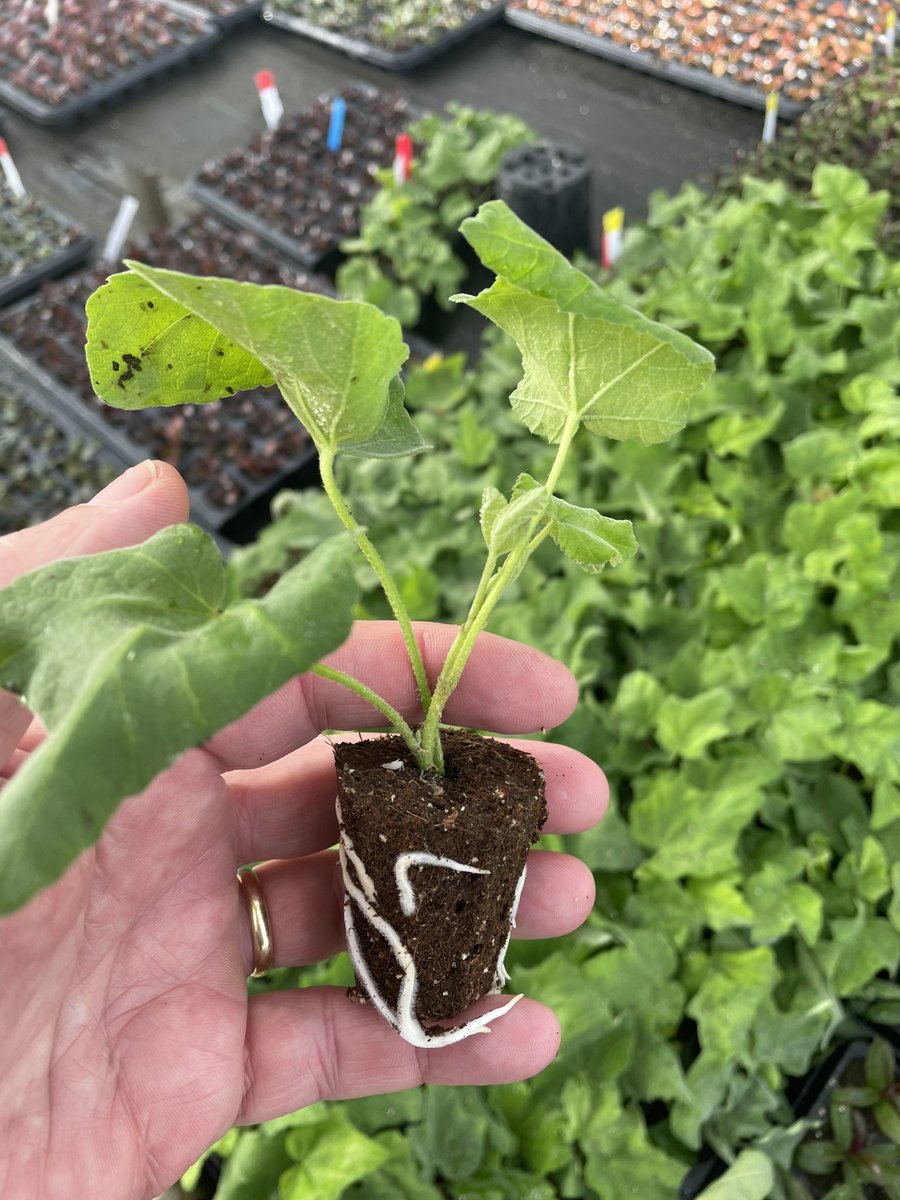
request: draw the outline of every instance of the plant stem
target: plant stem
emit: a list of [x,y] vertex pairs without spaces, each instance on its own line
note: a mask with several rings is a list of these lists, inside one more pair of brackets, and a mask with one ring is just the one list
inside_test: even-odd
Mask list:
[[[478,634],[482,631],[507,585],[517,576],[535,550],[550,532],[549,524],[534,532],[542,518],[537,516],[518,547],[510,552],[499,571],[490,578],[488,571],[493,565],[493,558],[489,559],[468,615],[446,657],[419,735],[424,763],[437,769],[437,753],[439,746],[439,726],[444,707],[459,681]],[[561,435],[557,452],[543,489],[551,496],[561,473],[575,433],[581,423],[578,414],[569,417]]]
[[345,673],[319,663],[311,671],[323,678],[337,682],[353,691],[383,714],[422,766],[421,748],[412,729],[399,712],[380,696],[360,681]]
[[398,590],[382,558],[350,511],[337,485],[333,471],[334,453],[320,447],[319,460],[323,487],[340,520],[353,536],[359,548],[371,566],[381,585],[393,613],[400,626],[409,657],[424,712],[429,713],[432,698],[423,661],[412,627],[411,620]]

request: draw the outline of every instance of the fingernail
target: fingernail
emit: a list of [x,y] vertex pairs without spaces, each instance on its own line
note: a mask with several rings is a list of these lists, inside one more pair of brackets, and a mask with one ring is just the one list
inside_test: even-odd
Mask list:
[[130,468],[104,488],[87,503],[91,505],[114,503],[126,500],[142,491],[158,479],[158,472],[156,463],[148,459]]

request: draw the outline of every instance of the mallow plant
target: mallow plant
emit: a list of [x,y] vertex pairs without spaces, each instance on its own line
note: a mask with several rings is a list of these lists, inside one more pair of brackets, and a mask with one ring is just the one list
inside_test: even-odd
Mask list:
[[[144,787],[179,754],[209,737],[297,673],[312,670],[357,692],[392,730],[388,737],[335,744],[346,932],[360,999],[369,1002],[413,1045],[446,1045],[476,1032],[511,1007],[517,996],[485,1016],[451,1024],[476,998],[501,991],[508,978],[503,962],[524,880],[527,853],[546,816],[541,774],[533,758],[498,741],[446,727],[441,719],[478,636],[532,554],[548,540],[591,575],[636,553],[632,527],[557,494],[568,455],[579,433],[659,443],[684,427],[690,398],[712,373],[713,357],[694,342],[612,299],[500,203],[494,200],[462,224],[462,233],[497,279],[478,296],[456,295],[515,338],[524,373],[511,398],[514,415],[555,450],[545,477],[537,479],[524,462],[508,493],[486,487],[472,534],[484,541],[484,567],[470,606],[434,685],[430,685],[400,589],[335,481],[336,456],[385,458],[428,452],[405,407],[401,369],[408,353],[398,323],[367,304],[213,278],[198,278],[133,262],[88,301],[88,363],[97,395],[118,408],[208,402],[273,383],[316,443],[323,487],[346,532],[324,542],[262,599],[229,601],[222,561],[212,541],[190,525],[167,529],[137,548],[55,563],[16,582],[0,596],[0,684],[19,692],[47,726],[48,738],[4,788],[0,810],[0,874],[3,912],[14,908],[56,878],[82,848],[92,843],[119,802]],[[373,569],[402,631],[424,718],[416,729],[366,684],[320,662],[346,638],[354,615],[356,551]]]

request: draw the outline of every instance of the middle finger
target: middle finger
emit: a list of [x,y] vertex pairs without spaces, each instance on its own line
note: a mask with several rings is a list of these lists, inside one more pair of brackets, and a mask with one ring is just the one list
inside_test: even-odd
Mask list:
[[[338,827],[334,809],[336,781],[332,747],[326,739],[320,738],[268,765],[251,770],[230,771],[224,776],[235,806],[235,837],[239,862],[302,857],[337,844]],[[535,756],[545,776],[548,817],[544,833],[574,833],[593,827],[602,816],[608,801],[608,785],[602,770],[588,757],[562,745],[519,739],[503,739]]]

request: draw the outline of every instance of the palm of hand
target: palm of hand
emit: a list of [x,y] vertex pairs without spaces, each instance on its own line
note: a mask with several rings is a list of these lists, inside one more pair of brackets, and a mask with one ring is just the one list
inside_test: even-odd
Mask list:
[[3,924],[8,963],[16,965],[15,987],[5,989],[0,1011],[12,1060],[0,1069],[0,1111],[15,1113],[8,1143],[13,1156],[24,1156],[22,1176],[31,1179],[35,1196],[80,1195],[139,1196],[164,1189],[235,1121],[242,1103],[247,1010],[231,807],[224,782],[210,757],[198,751],[120,810],[100,841],[59,884]]
[[[482,1084],[519,1080],[543,1068],[559,1048],[559,1026],[549,1008],[524,999],[485,1037],[475,1037],[444,1050],[416,1050],[405,1044],[369,1005],[350,1004],[341,988],[311,988],[247,997],[245,979],[253,964],[249,927],[234,875],[241,863],[269,859],[260,869],[274,936],[276,966],[315,962],[344,948],[335,843],[334,767],[328,745],[314,739],[321,728],[364,728],[374,713],[337,685],[309,675],[291,683],[120,806],[96,846],[83,854],[57,883],[0,924],[0,1195],[23,1200],[67,1200],[74,1195],[113,1200],[143,1200],[164,1190],[233,1123],[258,1123],[324,1098],[345,1098],[401,1090],[424,1082]],[[57,557],[133,544],[186,515],[185,487],[171,467],[136,466],[107,489],[96,506],[73,508],[45,525],[0,539],[0,584]],[[445,714],[452,723],[507,732],[553,726],[570,714],[576,696],[569,672],[536,651],[483,634]],[[555,937],[580,925],[593,905],[593,879],[583,864],[565,854],[533,853],[515,936]],[[592,826],[602,814],[607,787],[599,767],[563,746],[527,742],[547,777],[548,832],[569,833]],[[391,623],[365,622],[328,662],[368,682],[410,721],[422,719],[399,633]],[[37,743],[24,708],[0,690],[0,782]],[[455,631],[425,624],[417,630],[427,670],[436,676]]]

